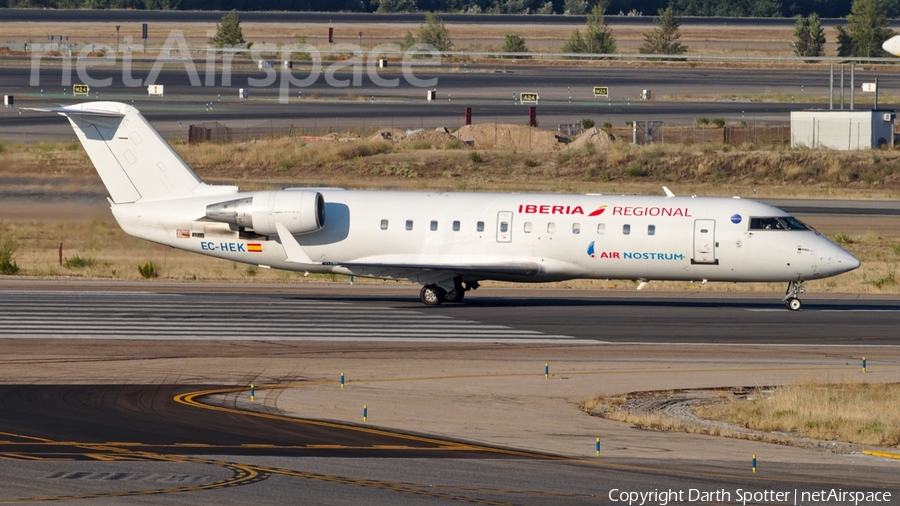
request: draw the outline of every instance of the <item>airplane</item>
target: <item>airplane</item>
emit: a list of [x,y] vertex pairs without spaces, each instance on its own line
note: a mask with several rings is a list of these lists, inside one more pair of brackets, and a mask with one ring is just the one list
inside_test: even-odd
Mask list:
[[830,277],[856,269],[861,264],[854,256],[784,211],[756,201],[741,198],[679,197],[664,187],[665,196],[637,196],[370,191],[329,188],[287,188],[279,190],[243,192],[236,186],[205,184],[135,108],[122,103],[99,101],[39,110],[66,116],[108,191],[112,215],[126,233],[155,243],[228,260],[293,271],[336,274],[386,279],[405,279],[421,285],[420,298],[425,305],[462,302],[465,294],[486,280],[532,283],[577,279],[619,279],[640,281],[639,290],[651,280],[750,282],[785,282],[789,285],[782,300],[791,311],[799,310],[805,281]]

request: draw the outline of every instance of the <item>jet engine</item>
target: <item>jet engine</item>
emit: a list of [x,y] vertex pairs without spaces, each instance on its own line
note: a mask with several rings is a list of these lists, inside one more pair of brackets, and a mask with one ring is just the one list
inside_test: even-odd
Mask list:
[[319,192],[302,190],[258,191],[250,197],[208,205],[206,209],[206,218],[215,221],[227,223],[250,229],[261,235],[277,235],[276,223],[282,223],[294,236],[319,231],[324,226],[324,216],[325,204],[323,196]]

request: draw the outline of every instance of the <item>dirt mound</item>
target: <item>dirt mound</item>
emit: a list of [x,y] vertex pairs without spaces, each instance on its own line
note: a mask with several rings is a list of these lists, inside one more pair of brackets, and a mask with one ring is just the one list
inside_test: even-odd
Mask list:
[[405,137],[405,130],[399,129],[384,128],[379,130],[371,136],[369,138],[370,141],[387,141],[389,142],[401,140]]
[[554,131],[545,130],[522,125],[502,124],[489,124],[468,125],[461,127],[456,134],[459,139],[471,145],[477,149],[511,149],[527,151],[553,151],[565,146],[570,141],[569,137]]
[[589,144],[599,148],[607,148],[613,143],[614,139],[612,135],[605,131],[596,127],[592,127],[581,134],[572,142],[567,145],[566,149],[579,149]]
[[456,136],[450,134],[446,128],[439,128],[434,130],[418,130],[407,134],[403,140],[406,143],[429,143],[436,147],[443,147],[446,143],[456,140]]

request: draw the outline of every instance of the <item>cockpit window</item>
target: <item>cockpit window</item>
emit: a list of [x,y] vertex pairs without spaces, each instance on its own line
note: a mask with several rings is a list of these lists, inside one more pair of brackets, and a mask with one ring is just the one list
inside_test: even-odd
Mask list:
[[780,217],[754,217],[750,218],[750,230],[810,230],[810,227],[793,217],[789,216],[784,216]]

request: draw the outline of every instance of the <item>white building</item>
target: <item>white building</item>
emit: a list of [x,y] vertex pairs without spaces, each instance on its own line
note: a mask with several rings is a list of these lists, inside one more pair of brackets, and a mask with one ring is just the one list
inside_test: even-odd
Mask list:
[[855,150],[885,147],[893,147],[893,127],[895,116],[894,111],[884,110],[805,110],[807,111],[791,111],[791,147],[828,148],[838,150]]

